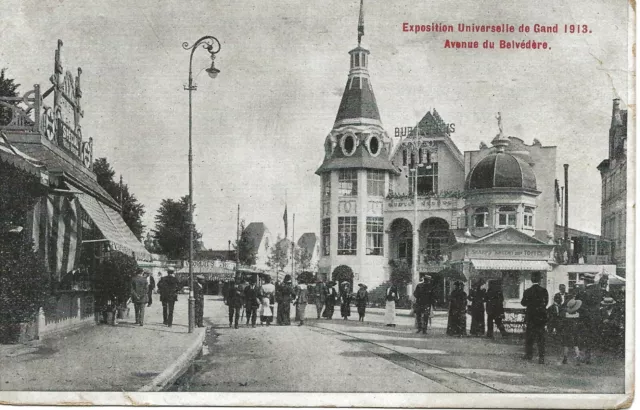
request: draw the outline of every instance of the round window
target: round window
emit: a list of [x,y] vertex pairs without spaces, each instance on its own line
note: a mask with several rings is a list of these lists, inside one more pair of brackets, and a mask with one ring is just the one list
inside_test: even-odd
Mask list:
[[356,143],[355,136],[351,134],[347,134],[345,135],[344,135],[341,141],[342,143],[342,147],[343,153],[347,156],[352,156],[355,151],[356,147]]
[[378,137],[376,136],[371,136],[369,140],[369,150],[371,154],[375,156],[378,155],[380,148],[380,142]]

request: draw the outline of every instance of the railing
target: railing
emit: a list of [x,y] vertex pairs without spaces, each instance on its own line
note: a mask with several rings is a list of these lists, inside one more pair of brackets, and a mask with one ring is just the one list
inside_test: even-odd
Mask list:
[[22,131],[32,131],[36,132],[40,131],[41,118],[42,98],[39,85],[35,85],[33,90],[26,93],[21,97],[10,97],[4,96],[0,97],[0,125],[0,129]]

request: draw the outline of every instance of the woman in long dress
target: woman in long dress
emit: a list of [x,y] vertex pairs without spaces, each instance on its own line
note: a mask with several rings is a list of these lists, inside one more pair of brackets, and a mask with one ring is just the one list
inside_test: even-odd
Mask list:
[[331,320],[333,316],[335,308],[335,304],[338,296],[336,291],[334,287],[336,283],[333,281],[329,282],[326,290],[325,299],[325,309],[323,315],[324,318]]
[[471,319],[470,334],[473,336],[483,336],[485,333],[485,308],[484,304],[486,299],[486,292],[482,287],[485,281],[478,280],[471,289],[469,293],[468,299],[471,303],[470,309],[471,311]]
[[351,292],[351,288],[349,282],[345,281],[341,284],[340,290],[341,308],[341,315],[345,321],[350,315]]
[[454,289],[450,296],[450,303],[447,328],[447,335],[459,337],[466,334],[466,317],[467,295],[464,291],[464,284],[457,280],[454,284]]
[[271,283],[271,279],[269,276],[265,276],[264,280],[264,284],[260,287],[260,299],[261,303],[259,311],[260,318],[261,324],[266,323],[268,327],[271,323],[273,318],[273,307],[275,300],[275,286]]
[[398,291],[395,285],[391,285],[387,290],[386,294],[385,315],[385,320],[386,326],[392,327],[396,327],[395,320],[395,313],[396,303],[399,299]]
[[364,321],[366,306],[368,302],[368,297],[367,286],[361,283],[358,285],[359,289],[356,295],[355,299],[359,317],[359,321]]
[[298,284],[295,289],[295,297],[294,304],[296,307],[296,315],[295,320],[299,322],[299,326],[304,325],[305,313],[308,301],[308,287],[302,278],[298,278]]

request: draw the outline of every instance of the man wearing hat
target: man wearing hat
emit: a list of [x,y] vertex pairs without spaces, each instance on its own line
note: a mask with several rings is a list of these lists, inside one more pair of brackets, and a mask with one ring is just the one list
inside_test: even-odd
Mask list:
[[335,306],[338,296],[337,292],[334,287],[337,283],[334,281],[330,281],[327,285],[325,296],[325,309],[323,315],[325,318],[331,320],[334,314]]
[[315,298],[314,299],[317,311],[317,319],[320,319],[323,308],[325,303],[326,293],[327,288],[324,282],[320,279],[318,279],[316,285],[314,289],[314,294]]
[[547,320],[547,312],[546,308],[549,300],[548,291],[544,288],[540,286],[541,277],[541,273],[536,271],[531,273],[531,278],[532,286],[524,291],[521,305],[526,308],[525,315],[526,330],[525,337],[525,355],[522,359],[531,360],[533,356],[533,344],[536,343],[538,348],[539,364],[544,364],[545,350],[545,328]]
[[134,305],[136,323],[143,327],[144,321],[144,312],[145,306],[148,301],[147,297],[148,293],[148,283],[146,277],[142,275],[145,272],[139,267],[136,272],[136,276],[132,279],[131,286],[131,298]]
[[161,278],[157,285],[160,294],[160,298],[163,308],[163,323],[169,327],[172,327],[174,306],[177,300],[177,296],[179,289],[179,283],[177,279],[174,275],[174,271],[170,269],[167,272],[167,276]]
[[590,364],[592,354],[592,350],[596,347],[597,342],[600,337],[599,332],[599,312],[602,300],[605,296],[601,287],[595,283],[595,274],[584,273],[584,277],[586,286],[585,290],[581,296],[582,303],[581,316],[583,327],[582,333],[583,337],[582,339],[584,355],[584,364]]
[[290,315],[291,303],[295,297],[295,293],[292,284],[292,277],[288,273],[284,278],[283,284],[276,289],[277,315],[276,321],[278,325],[290,325]]
[[196,275],[196,281],[194,285],[195,311],[195,323],[197,327],[204,327],[203,321],[204,303],[204,286],[203,286],[205,278],[203,275]]
[[624,348],[624,330],[625,320],[624,309],[611,297],[605,297],[602,301],[599,315],[600,319],[601,334],[601,338],[605,347],[616,349]]
[[364,321],[366,311],[366,307],[368,302],[368,297],[367,286],[362,283],[357,284],[359,288],[355,297],[356,305],[359,317],[359,321]]
[[416,321],[418,329],[416,333],[421,333],[426,334],[430,315],[431,309],[435,302],[434,292],[430,275],[422,276],[413,293],[415,300],[414,310],[416,314]]

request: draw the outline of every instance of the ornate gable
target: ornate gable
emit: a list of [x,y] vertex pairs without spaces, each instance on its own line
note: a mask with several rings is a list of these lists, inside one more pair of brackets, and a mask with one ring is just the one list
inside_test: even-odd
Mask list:
[[545,243],[515,229],[510,227],[494,232],[479,239],[474,243],[481,244],[495,244],[499,245],[501,244],[516,245],[520,244],[525,245],[546,245]]

